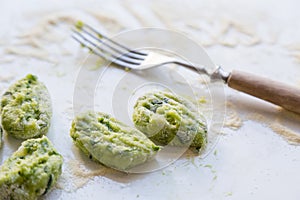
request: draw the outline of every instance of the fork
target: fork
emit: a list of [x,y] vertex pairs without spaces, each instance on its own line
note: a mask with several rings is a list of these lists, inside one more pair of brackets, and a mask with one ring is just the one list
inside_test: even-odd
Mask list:
[[139,70],[143,70],[161,66],[171,63],[185,67],[196,72],[208,75],[212,79],[210,80],[220,79],[231,88],[235,89],[264,100],[280,106],[290,111],[300,114],[300,89],[286,84],[263,77],[258,76],[250,73],[234,70],[230,73],[225,71],[218,65],[213,73],[208,72],[205,67],[197,65],[172,57],[151,51],[145,52],[131,49],[128,47],[115,41],[104,35],[92,27],[79,21],[75,26],[76,28],[71,30],[73,31],[72,37],[83,46],[88,48],[93,53],[117,65],[126,69]]
[[90,26],[79,22],[79,26],[77,23],[76,29],[72,29],[73,32],[72,37],[77,41],[83,46],[88,48],[93,53],[122,67],[135,70],[143,70],[164,65],[172,63],[180,65],[188,68],[195,71],[209,75],[208,71],[204,67],[196,66],[192,64],[176,58],[167,56],[154,52],[145,52],[133,50],[123,45],[112,40]]

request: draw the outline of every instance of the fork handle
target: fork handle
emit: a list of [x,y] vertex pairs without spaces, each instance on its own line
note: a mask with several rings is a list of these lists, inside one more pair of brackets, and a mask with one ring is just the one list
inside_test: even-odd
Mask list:
[[300,89],[295,87],[290,86],[286,84],[266,78],[245,72],[236,70],[232,71],[227,80],[228,86],[235,89],[259,98],[272,103],[280,106],[286,109],[296,113],[300,114]]

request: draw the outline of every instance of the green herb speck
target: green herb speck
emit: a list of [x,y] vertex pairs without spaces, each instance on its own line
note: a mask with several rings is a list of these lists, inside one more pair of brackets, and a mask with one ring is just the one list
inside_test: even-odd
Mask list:
[[200,97],[198,101],[200,102],[198,103],[207,103],[207,101],[203,95],[202,97]]
[[92,48],[88,47],[90,53],[93,53],[94,51]]
[[75,27],[79,30],[83,30],[82,29],[84,25],[84,23],[82,21],[78,20],[76,24],[75,23]]
[[102,39],[103,37],[99,32],[97,35],[99,39]]
[[209,168],[212,169],[212,165],[208,164],[204,165],[205,168]]
[[86,45],[82,43],[81,44],[80,42],[80,45],[83,49]]
[[231,196],[234,194],[231,192],[227,192],[225,195],[226,197]]
[[126,72],[129,72],[131,69],[127,67],[125,69]]
[[215,155],[213,156],[217,156],[217,150],[215,150],[213,154]]

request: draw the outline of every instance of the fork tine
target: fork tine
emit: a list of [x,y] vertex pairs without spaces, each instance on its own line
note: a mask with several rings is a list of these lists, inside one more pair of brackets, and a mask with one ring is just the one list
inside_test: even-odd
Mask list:
[[[128,50],[125,49],[125,51],[123,50],[118,49],[113,46],[106,41],[104,41],[100,38],[105,38],[97,32],[92,32],[92,33],[84,28],[82,28],[81,31],[91,37],[98,42],[109,48],[109,50],[113,51],[118,54],[121,55],[125,54],[130,58],[136,59],[139,60],[144,60],[144,56],[140,55],[139,54],[135,55],[137,53],[133,53]],[[98,35],[95,35],[96,34]]]
[[[117,59],[121,60],[130,64],[138,65],[140,64],[142,60],[140,59],[134,59],[127,56],[127,52],[117,53],[113,52],[109,49],[103,47],[103,45],[100,46],[94,42],[99,42],[98,37],[97,39],[89,34],[87,34],[87,35],[81,32],[74,30],[73,29],[73,33],[78,36],[82,38],[85,42],[81,42],[85,45],[87,43],[88,43],[99,50],[103,53],[110,54],[108,55],[114,59],[110,59],[110,60]],[[102,41],[101,44],[104,44]]]
[[135,53],[130,52],[126,50],[124,51],[122,51],[116,48],[115,47],[99,38],[99,36],[96,36],[88,31],[84,29],[82,29],[82,31],[94,39],[98,42],[102,44],[107,47],[110,51],[114,51],[116,53],[120,55],[123,55],[129,57],[127,61],[134,62],[137,60],[144,60],[145,58],[145,56],[139,55],[135,55]]
[[[72,37],[74,39],[82,45],[86,47],[91,51],[98,56],[110,61],[118,65],[128,68],[133,68],[135,64],[136,65],[138,64],[127,63],[129,62],[125,61],[119,57],[113,57],[110,55],[101,51],[101,49],[99,50],[98,46],[81,35],[77,34],[73,34]],[[74,32],[77,33],[79,32]]]
[[[76,29],[78,31],[76,32],[81,32],[88,35],[89,37],[94,38],[92,39],[98,42],[96,43],[100,43],[107,47],[109,50],[110,51],[114,52],[121,55],[124,54],[128,57],[130,62],[135,62],[135,60],[131,60],[131,59],[144,60],[147,55],[147,54],[140,52],[132,50],[127,47],[112,40],[106,36],[102,34],[90,26],[88,25],[84,25],[84,23],[81,27]],[[102,39],[104,38],[105,40]]]
[[102,38],[104,38],[117,46],[124,49],[125,50],[132,53],[143,56],[147,56],[147,54],[145,53],[133,50],[119,43],[114,41],[115,40],[112,40],[108,37],[104,35],[92,27],[86,24],[84,24],[83,27],[85,27],[92,31],[93,32],[98,36]]

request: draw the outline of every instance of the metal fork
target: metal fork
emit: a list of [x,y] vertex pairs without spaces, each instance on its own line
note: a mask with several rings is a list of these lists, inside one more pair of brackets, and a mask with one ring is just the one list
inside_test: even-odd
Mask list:
[[142,70],[160,66],[171,63],[178,64],[194,71],[208,75],[212,79],[221,79],[230,87],[243,92],[267,101],[273,103],[293,112],[300,114],[300,89],[289,85],[258,76],[245,72],[235,70],[230,73],[224,71],[221,67],[217,67],[213,73],[209,73],[203,66],[196,66],[191,63],[154,52],[145,52],[133,50],[121,44],[114,41],[97,31],[89,25],[86,25],[81,22],[77,22],[76,29],[73,29],[72,37],[84,46],[90,49],[95,54],[122,67],[134,70]]
[[[81,45],[90,49],[90,51],[97,55],[122,67],[134,70],[143,70],[151,68],[157,67],[171,63],[179,65],[200,73],[208,75],[211,77],[212,75],[205,69],[207,68],[197,65],[197,66],[180,59],[168,56],[158,53],[152,51],[146,52],[139,51],[131,49],[109,38],[101,33],[90,26],[80,22],[76,25],[76,29],[72,29],[73,32],[72,37],[81,44]],[[229,73],[227,73],[219,66],[213,75],[213,76],[222,78],[226,82],[227,78],[228,80]]]

